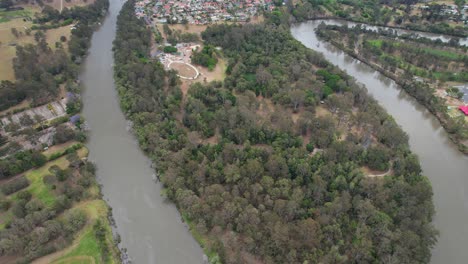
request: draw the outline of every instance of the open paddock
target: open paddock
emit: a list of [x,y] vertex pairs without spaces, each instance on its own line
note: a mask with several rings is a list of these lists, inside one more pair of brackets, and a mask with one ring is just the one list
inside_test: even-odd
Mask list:
[[[33,24],[29,21],[25,21],[21,18],[17,18],[0,24],[0,80],[7,80],[14,81],[15,79],[12,61],[16,54],[16,45],[23,45],[35,43],[34,38],[34,33],[37,31],[32,31],[30,35],[26,35],[26,29],[30,28]],[[55,43],[60,41],[61,36],[65,36],[68,42],[71,35],[71,29],[69,25],[64,27],[56,28],[45,31],[46,39],[49,45],[53,49],[55,49]],[[18,38],[11,32],[12,28],[16,28],[19,33]],[[68,50],[67,42],[62,43],[65,50]]]
[[60,11],[64,8],[70,8],[76,6],[85,6],[93,3],[96,0],[47,0],[43,2],[45,3],[44,4],[48,5]]

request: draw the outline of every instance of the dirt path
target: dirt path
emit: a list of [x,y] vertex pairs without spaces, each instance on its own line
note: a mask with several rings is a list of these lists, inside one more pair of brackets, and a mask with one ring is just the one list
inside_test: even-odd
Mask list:
[[391,174],[392,170],[393,169],[389,168],[388,171],[385,172],[380,174],[368,174],[365,176],[370,177],[383,177]]

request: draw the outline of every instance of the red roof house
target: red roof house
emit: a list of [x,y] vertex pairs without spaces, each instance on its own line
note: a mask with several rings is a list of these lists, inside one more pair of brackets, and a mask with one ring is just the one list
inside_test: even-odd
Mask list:
[[468,116],[468,106],[460,106],[459,109],[460,110],[467,116]]

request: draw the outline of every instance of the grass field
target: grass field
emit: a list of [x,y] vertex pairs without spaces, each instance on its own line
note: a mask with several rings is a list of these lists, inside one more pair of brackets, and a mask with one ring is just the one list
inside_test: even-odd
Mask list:
[[377,39],[375,40],[368,40],[368,43],[371,45],[380,49],[382,45],[382,42],[384,41]]
[[[19,44],[23,45],[29,43],[35,42],[33,36],[26,36],[24,32],[25,32],[25,28],[29,28],[32,26],[32,22],[28,21],[23,21],[23,19],[13,19],[6,22],[0,24],[0,80],[8,80],[12,81],[15,79],[14,72],[12,66],[12,60],[16,54],[16,45]],[[23,35],[17,38],[12,34],[11,29],[16,28],[20,33],[21,31]]]
[[[27,190],[36,198],[43,202],[45,206],[49,207],[53,205],[56,200],[56,198],[52,191],[50,187],[44,184],[43,180],[44,176],[50,174],[49,168],[55,165],[63,169],[68,168],[69,163],[64,155],[62,157],[53,161],[49,162],[41,168],[27,172],[25,175],[30,182],[30,185],[24,190]],[[82,158],[87,156],[88,151],[86,148],[82,148],[77,151],[78,157]],[[12,200],[16,200],[16,194],[13,194],[11,198]]]
[[446,58],[453,60],[455,60],[459,58],[460,56],[459,54],[449,51],[441,50],[437,49],[425,48],[424,51],[432,55],[433,55]]
[[93,0],[54,0],[49,3],[50,2],[44,1],[45,6],[46,5],[48,5],[60,11],[62,7],[63,8],[70,8],[74,6],[83,6],[91,4],[95,1]]
[[[35,31],[32,31],[30,35],[26,35],[26,29],[32,26],[32,21],[23,21],[23,19],[17,18],[4,23],[0,23],[0,80],[7,80],[14,81],[15,79],[12,61],[16,54],[16,46],[34,43],[34,36]],[[55,49],[55,43],[60,41],[60,36],[65,36],[69,41],[71,34],[70,26],[67,26],[45,31],[47,42],[52,49]],[[16,28],[20,33],[19,37],[14,36],[11,31],[12,28]],[[67,43],[63,43],[66,51],[68,48]]]
[[[35,31],[32,31],[30,35],[26,35],[26,30],[32,27],[32,18],[34,18],[34,14],[40,12],[40,7],[27,6],[24,10],[12,11],[5,11],[0,8],[0,80],[7,80],[14,81],[15,77],[12,62],[13,59],[16,55],[16,46],[34,43],[34,35]],[[55,49],[55,43],[60,41],[60,36],[65,36],[69,41],[71,33],[70,26],[62,27],[45,31],[47,42],[52,49]],[[15,28],[19,33],[18,37],[12,34],[12,28]],[[64,47],[67,51],[67,43],[64,43]],[[94,0],[89,0],[88,3],[92,3]],[[71,0],[74,1],[83,1],[81,0]]]
[[68,39],[69,41],[71,35],[71,31],[70,26],[65,26],[59,28],[47,30],[46,33],[46,38],[49,45],[52,49],[55,49],[55,44],[56,42],[60,42],[60,38],[61,36],[65,36],[67,40],[67,42],[63,43],[65,50],[68,50]]
[[49,158],[53,155],[64,151],[68,148],[78,143],[79,142],[73,140],[59,145],[55,145],[42,152],[47,158]]
[[[75,263],[100,263],[101,257],[101,250],[93,231],[92,224],[98,219],[105,220],[107,216],[107,206],[103,200],[94,200],[79,204],[73,208],[76,209],[80,209],[86,212],[89,224],[82,230],[68,252],[63,252],[64,254],[52,263],[56,264]],[[111,230],[109,229],[107,234],[111,235]],[[109,262],[114,264],[114,261]]]
[[33,14],[39,9],[33,8],[25,8],[24,10],[6,11],[4,9],[0,9],[0,23],[8,22],[9,21],[16,18],[22,18],[31,19],[33,18]]
[[[113,237],[111,229],[107,219],[108,211],[107,204],[100,198],[98,184],[93,184],[85,191],[90,195],[84,196],[88,199],[77,203],[69,210],[80,210],[86,213],[87,219],[87,223],[83,229],[76,234],[74,242],[68,247],[62,250],[42,257],[32,262],[37,264],[48,263],[61,264],[78,263],[82,264],[87,263],[102,263],[102,250],[94,231],[93,226],[98,219],[104,222],[106,233],[106,245],[109,249],[110,254],[106,263],[119,263],[117,250],[113,245]],[[69,164],[65,155],[55,160],[49,162],[40,168],[28,171],[25,175],[31,183],[25,190],[29,191],[35,199],[41,200],[47,207],[52,205],[57,198],[50,187],[44,184],[43,179],[44,176],[50,174],[49,168],[56,165],[63,169],[67,168]],[[44,154],[50,157],[55,153],[62,153],[76,142],[72,141],[47,150]],[[0,229],[4,228],[6,223],[12,218],[12,213],[8,211],[0,214]],[[89,154],[87,148],[83,147],[76,152],[81,159]],[[10,200],[15,201],[17,193],[10,195]],[[61,218],[63,214],[57,217]]]
[[[99,219],[102,221],[107,221],[107,217],[108,209],[106,203],[102,200],[92,200],[79,203],[72,210],[81,210],[85,212],[88,218],[88,223],[77,235],[72,245],[63,250],[43,257],[33,262],[33,264],[69,264],[73,263],[80,264],[86,264],[101,263],[102,256],[101,250],[94,233],[93,228],[93,224]],[[108,245],[112,245],[113,242],[111,241],[112,233],[110,228],[107,224],[107,241]],[[116,252],[111,252],[112,257],[110,257],[108,263],[119,263],[116,256]]]

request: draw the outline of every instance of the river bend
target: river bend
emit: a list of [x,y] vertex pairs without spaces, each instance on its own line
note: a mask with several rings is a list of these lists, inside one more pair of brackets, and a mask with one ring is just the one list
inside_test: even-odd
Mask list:
[[[440,234],[438,243],[432,252],[432,263],[440,263],[463,264],[467,263],[468,257],[468,157],[459,152],[456,147],[450,140],[447,134],[436,118],[413,98],[408,95],[390,79],[384,76],[363,63],[347,55],[330,44],[320,40],[316,37],[315,30],[322,21],[311,21],[295,25],[291,29],[294,37],[308,47],[322,53],[327,60],[345,71],[359,82],[365,85],[371,95],[394,117],[396,121],[409,136],[409,143],[412,151],[419,156],[423,172],[431,181],[434,193],[434,201],[436,212],[434,223]],[[336,24],[343,22],[331,21]]]

